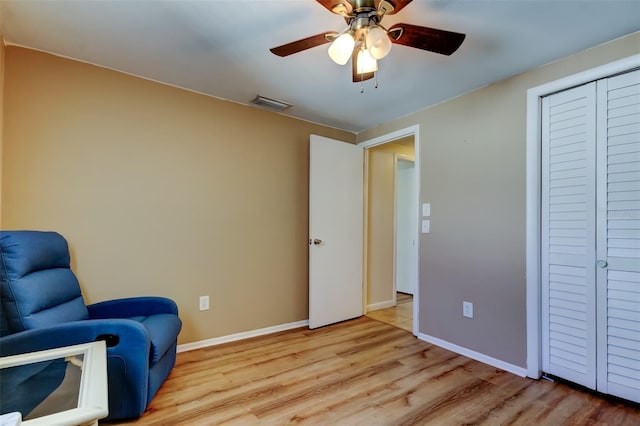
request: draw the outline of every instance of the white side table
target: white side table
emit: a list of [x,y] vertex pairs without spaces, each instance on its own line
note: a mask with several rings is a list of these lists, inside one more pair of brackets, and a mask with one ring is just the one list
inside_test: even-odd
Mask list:
[[[76,376],[68,380],[65,378],[60,386],[56,389],[38,406],[20,422],[20,416],[14,415],[13,421],[26,426],[44,426],[63,425],[67,426],[84,425],[98,425],[98,420],[108,416],[108,400],[106,354],[106,346],[104,341],[97,341],[92,343],[70,346],[0,358],[0,369],[11,368],[44,361],[63,360],[67,362],[67,376]],[[64,404],[55,403],[55,393],[72,394],[71,407],[64,407]],[[2,417],[8,422],[11,418],[12,412]]]

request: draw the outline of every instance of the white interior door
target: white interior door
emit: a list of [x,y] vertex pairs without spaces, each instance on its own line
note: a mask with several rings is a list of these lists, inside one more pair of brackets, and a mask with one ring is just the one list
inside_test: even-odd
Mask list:
[[598,335],[597,366],[597,389],[602,392],[640,402],[640,71],[635,71],[598,81],[597,115],[598,141],[597,167],[598,181],[597,196],[598,202],[597,283]]
[[418,218],[417,193],[415,181],[415,163],[410,160],[398,158],[396,164],[396,207],[395,211],[396,241],[395,281],[397,291],[413,295],[416,287],[416,278],[417,260],[415,255],[416,233]]
[[544,371],[605,393],[640,402],[640,71],[635,71],[584,85],[549,96],[542,103],[542,199],[541,208],[542,360]]
[[362,147],[314,135],[310,135],[309,245],[309,328],[315,328],[361,316],[363,312],[363,168],[364,156]]
[[544,371],[593,389],[596,385],[596,279],[595,275],[596,217],[595,181],[596,111],[596,89],[595,82],[550,96],[543,100],[542,127],[542,242],[541,259],[542,308],[542,362]]

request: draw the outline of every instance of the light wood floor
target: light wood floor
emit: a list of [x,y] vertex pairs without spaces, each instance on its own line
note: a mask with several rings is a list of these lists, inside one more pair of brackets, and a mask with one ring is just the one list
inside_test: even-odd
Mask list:
[[402,293],[398,293],[397,298],[397,305],[393,307],[367,312],[367,317],[401,328],[410,332],[412,332],[413,326],[413,297],[410,295]]
[[640,425],[640,410],[630,405],[609,401],[566,385],[518,377],[419,340],[404,330],[366,317],[314,330],[303,328],[178,354],[177,364],[143,416],[131,425],[283,425],[292,424],[337,425],[614,425]]

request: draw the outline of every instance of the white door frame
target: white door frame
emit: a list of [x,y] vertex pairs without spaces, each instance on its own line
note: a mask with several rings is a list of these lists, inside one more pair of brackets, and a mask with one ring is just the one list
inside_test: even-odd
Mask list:
[[541,335],[541,279],[540,275],[541,259],[541,148],[542,98],[551,94],[640,67],[640,54],[638,54],[539,86],[527,90],[526,145],[526,302],[527,358],[526,362],[527,376],[533,378],[539,378],[542,372]]
[[[420,149],[419,125],[415,125],[358,143],[365,151],[371,148],[401,139],[405,137],[414,136],[415,175],[418,204],[420,204]],[[413,324],[412,331],[415,336],[418,332],[419,302],[418,304],[420,290],[419,279],[419,231],[416,226],[416,238],[415,255],[417,260],[415,273],[417,285],[413,297]],[[364,283],[363,294],[363,305],[366,313],[367,284],[368,278],[366,274],[367,268],[367,259],[368,255],[367,251],[368,237],[367,232],[364,232],[363,245],[363,278]],[[365,185],[364,198],[365,196],[365,206],[368,206],[368,192],[367,188],[368,176],[368,166],[367,155],[365,155],[365,175],[364,179]],[[365,208],[364,217],[364,229],[366,230],[368,226],[368,208]]]

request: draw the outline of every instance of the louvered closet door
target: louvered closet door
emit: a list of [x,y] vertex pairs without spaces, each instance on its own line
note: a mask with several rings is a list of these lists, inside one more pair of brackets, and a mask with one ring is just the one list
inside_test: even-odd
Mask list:
[[599,391],[640,402],[640,70],[597,82],[597,127],[598,131],[597,174],[598,185],[597,252],[598,263],[597,274],[597,321],[598,325],[597,386]]
[[542,337],[543,371],[591,388],[596,388],[596,317],[595,256],[596,214],[595,190],[596,144],[595,109],[596,85],[592,83],[543,98],[542,125],[542,249],[541,253],[542,301]]

